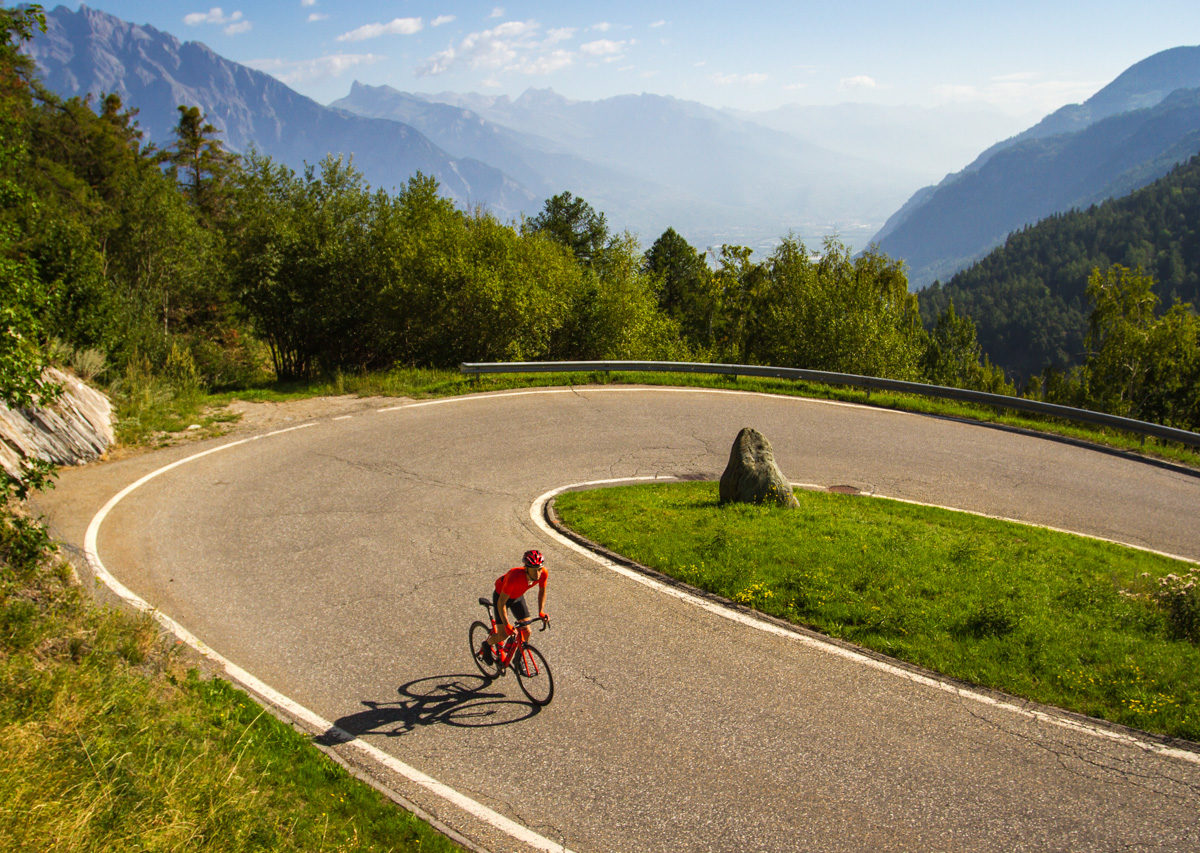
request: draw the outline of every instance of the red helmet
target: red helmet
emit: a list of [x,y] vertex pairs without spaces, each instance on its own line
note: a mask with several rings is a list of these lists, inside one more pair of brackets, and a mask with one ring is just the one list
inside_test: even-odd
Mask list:
[[538,550],[527,550],[523,556],[523,562],[526,567],[533,568],[539,567],[543,565],[544,561],[543,555]]

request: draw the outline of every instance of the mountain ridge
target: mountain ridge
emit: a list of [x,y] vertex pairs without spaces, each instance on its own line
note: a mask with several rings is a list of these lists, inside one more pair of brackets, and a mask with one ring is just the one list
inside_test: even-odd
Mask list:
[[[1027,130],[989,147],[965,168],[915,192],[885,223],[872,240],[885,253],[905,260],[910,269],[910,284],[915,290],[957,272],[1001,243],[1008,233],[1050,215],[1128,193],[1156,179],[1200,149],[1200,110],[1195,109],[1195,93],[1200,90],[1200,47],[1179,47],[1160,52],[1130,67],[1084,103],[1061,108]],[[1078,172],[1090,164],[1094,172],[1083,181]]]
[[222,133],[226,147],[241,154],[253,147],[299,171],[305,163],[316,164],[328,154],[352,156],[355,166],[371,184],[383,188],[400,186],[417,170],[436,177],[445,193],[464,207],[486,202],[501,216],[515,216],[535,208],[537,199],[519,183],[483,161],[449,156],[413,127],[393,121],[367,118],[332,110],[291,89],[268,74],[225,59],[200,42],[184,41],[147,25],[136,25],[83,5],[76,13],[61,5],[46,13],[47,29],[23,47],[34,60],[45,86],[64,97],[118,93],[127,107],[137,108],[139,125],[160,148],[170,144],[179,104],[197,105]]
[[[671,226],[702,246],[718,242],[742,242],[743,234],[726,225],[721,241],[713,241],[723,219],[772,242],[792,231],[812,243],[831,233],[855,229],[854,238],[862,238],[907,194],[905,187],[918,183],[917,176],[894,165],[876,164],[829,149],[703,104],[651,93],[625,94],[593,101],[574,101],[550,89],[529,88],[517,97],[449,93],[419,94],[357,84],[349,97],[334,103],[370,115],[392,115],[414,121],[420,103],[468,110],[490,124],[540,140],[539,149],[572,159],[573,164],[592,163],[608,172],[605,180],[580,180],[564,186],[650,238]],[[449,145],[434,129],[421,125],[434,139]]]

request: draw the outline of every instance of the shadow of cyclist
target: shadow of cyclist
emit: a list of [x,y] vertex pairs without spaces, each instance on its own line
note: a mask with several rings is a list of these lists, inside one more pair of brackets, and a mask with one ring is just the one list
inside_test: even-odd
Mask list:
[[383,702],[362,699],[365,710],[339,718],[334,723],[334,727],[316,739],[318,743],[329,746],[344,742],[350,738],[365,735],[403,736],[421,726],[440,724],[469,728],[509,725],[528,719],[540,712],[541,708],[531,703],[508,698],[502,693],[488,689],[494,683],[477,675],[455,674],[418,679],[398,687],[399,702]]

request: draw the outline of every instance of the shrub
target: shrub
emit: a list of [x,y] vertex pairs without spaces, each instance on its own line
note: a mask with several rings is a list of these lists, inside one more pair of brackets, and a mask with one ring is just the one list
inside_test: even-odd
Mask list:
[[1158,588],[1151,593],[1151,597],[1156,601],[1166,614],[1168,626],[1172,636],[1177,639],[1185,639],[1194,643],[1200,643],[1200,567],[1196,567],[1181,575],[1173,573],[1159,579]]

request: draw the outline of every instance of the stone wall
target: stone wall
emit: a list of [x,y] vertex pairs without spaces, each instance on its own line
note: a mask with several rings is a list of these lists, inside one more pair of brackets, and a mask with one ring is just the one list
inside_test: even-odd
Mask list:
[[0,464],[11,476],[20,477],[22,459],[38,458],[59,465],[72,465],[94,460],[103,454],[114,441],[111,404],[105,395],[93,389],[77,378],[50,367],[43,376],[46,381],[60,385],[63,390],[58,400],[51,407],[13,410],[0,403]]

